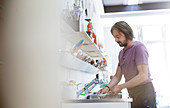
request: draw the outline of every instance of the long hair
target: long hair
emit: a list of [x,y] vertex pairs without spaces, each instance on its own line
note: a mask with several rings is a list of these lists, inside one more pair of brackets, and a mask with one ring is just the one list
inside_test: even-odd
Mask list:
[[113,36],[113,32],[112,34],[113,30],[118,30],[116,31],[121,32],[125,35],[126,39],[133,40],[134,37],[132,28],[124,21],[118,21],[120,22],[116,22],[112,27],[111,29],[111,33]]

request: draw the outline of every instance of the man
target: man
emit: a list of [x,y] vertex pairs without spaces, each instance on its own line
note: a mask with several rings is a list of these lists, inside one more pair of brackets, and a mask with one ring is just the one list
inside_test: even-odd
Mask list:
[[[99,91],[98,94],[102,93],[103,94],[107,93],[110,91],[115,94],[119,93],[122,89],[127,88],[129,94],[132,99],[133,97],[132,108],[156,108],[155,94],[152,82],[150,76],[150,74],[148,66],[148,53],[146,47],[142,43],[137,41],[133,41],[134,36],[131,28],[127,23],[123,21],[119,21],[113,25],[111,29],[111,33],[120,47],[125,47],[120,51],[119,56],[119,61],[117,69],[115,74],[111,79],[111,80],[108,85]],[[125,79],[125,83],[118,85],[121,79],[122,75],[124,75]]]

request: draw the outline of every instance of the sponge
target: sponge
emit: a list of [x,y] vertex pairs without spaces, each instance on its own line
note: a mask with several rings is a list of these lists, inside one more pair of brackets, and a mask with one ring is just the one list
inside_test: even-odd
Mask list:
[[104,88],[107,84],[108,86],[108,82],[103,83],[100,87],[100,88]]

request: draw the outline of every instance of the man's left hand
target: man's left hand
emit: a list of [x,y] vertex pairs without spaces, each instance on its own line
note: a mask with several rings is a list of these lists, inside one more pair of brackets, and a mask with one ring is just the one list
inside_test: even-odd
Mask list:
[[122,87],[119,85],[115,85],[111,90],[112,93],[117,94],[122,90]]

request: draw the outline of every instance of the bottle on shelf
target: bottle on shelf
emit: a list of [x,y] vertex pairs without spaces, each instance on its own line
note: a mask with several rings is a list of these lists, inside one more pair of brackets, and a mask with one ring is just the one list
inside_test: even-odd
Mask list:
[[96,35],[93,30],[93,26],[91,20],[92,19],[84,19],[89,22],[87,26],[87,33],[94,43],[97,45],[97,40]]
[[94,42],[97,46],[97,42],[96,35],[93,31],[92,33],[92,37],[94,38]]
[[93,26],[91,20],[92,19],[86,19],[84,20],[88,21],[87,29],[87,33],[92,40],[92,34]]

